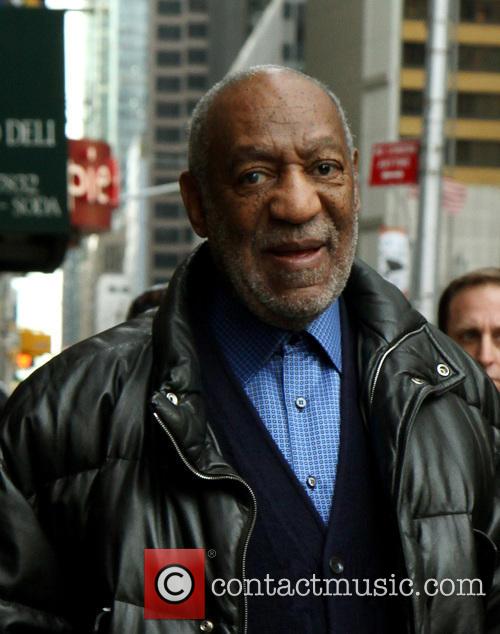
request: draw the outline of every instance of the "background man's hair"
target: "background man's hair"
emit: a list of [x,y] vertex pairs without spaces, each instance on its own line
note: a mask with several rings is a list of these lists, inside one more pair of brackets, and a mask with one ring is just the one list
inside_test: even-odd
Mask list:
[[342,124],[350,158],[352,159],[354,148],[353,136],[344,110],[337,96],[324,84],[318,80],[294,69],[277,65],[259,65],[227,75],[213,86],[198,102],[192,113],[189,129],[189,138],[188,161],[189,170],[196,180],[202,191],[206,196],[208,192],[207,170],[210,139],[209,120],[211,109],[218,96],[228,88],[268,70],[279,70],[289,72],[305,78],[321,88],[331,99],[337,109]]
[[494,267],[486,267],[472,271],[452,280],[444,290],[440,297],[438,309],[438,326],[442,331],[447,332],[448,328],[449,309],[452,299],[460,292],[465,289],[490,284],[500,285],[500,268]]

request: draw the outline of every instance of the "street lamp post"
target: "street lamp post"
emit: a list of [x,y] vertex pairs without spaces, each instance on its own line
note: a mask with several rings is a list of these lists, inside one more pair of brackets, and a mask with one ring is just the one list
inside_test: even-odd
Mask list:
[[449,7],[449,0],[429,0],[429,31],[427,43],[426,82],[424,101],[424,113],[420,181],[419,215],[416,247],[415,249],[413,299],[416,306],[429,320],[433,318],[435,308],[439,257],[440,213],[442,174],[444,151],[444,129],[446,114]]

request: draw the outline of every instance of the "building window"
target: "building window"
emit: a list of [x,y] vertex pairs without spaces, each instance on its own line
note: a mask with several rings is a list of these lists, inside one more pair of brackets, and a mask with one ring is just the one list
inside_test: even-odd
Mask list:
[[176,66],[180,65],[181,61],[181,55],[179,51],[157,51],[157,64],[160,66]]
[[[460,93],[457,95],[456,108],[456,114],[457,118],[466,119],[480,119],[491,120],[500,119],[500,97],[496,94],[468,93]],[[421,116],[423,112],[423,95],[421,91],[405,90],[401,94],[401,114],[408,116]],[[451,108],[447,116],[455,116]]]
[[160,15],[179,15],[181,12],[181,4],[180,0],[159,0],[158,5],[158,11]]
[[401,93],[401,114],[408,116],[419,116],[422,114],[423,104],[423,97],[421,91],[406,90]]
[[486,23],[500,23],[500,0],[460,0],[460,18],[463,22]]
[[167,253],[154,253],[154,264],[155,268],[173,268],[177,265],[180,258],[177,254]]
[[410,68],[422,68],[425,64],[425,44],[417,43],[404,43],[403,48],[403,67]]
[[472,141],[458,140],[456,143],[456,164],[462,166],[491,167],[500,168],[500,142],[482,141]]
[[206,12],[207,10],[207,0],[189,0],[189,7],[190,11],[197,12]]
[[188,49],[188,62],[192,64],[206,64],[208,56],[206,49]]
[[427,17],[427,6],[428,0],[406,0],[404,8],[404,17],[407,19],[425,20]]
[[193,74],[188,76],[187,81],[187,85],[189,89],[202,90],[206,89],[207,85],[207,75]]
[[188,32],[190,37],[195,38],[203,38],[207,37],[208,33],[208,28],[207,23],[190,23],[188,27]]
[[489,94],[459,93],[457,101],[457,114],[459,118],[495,119],[500,119],[500,96],[497,94]]
[[156,84],[157,90],[161,92],[179,92],[181,85],[181,81],[179,77],[163,77],[157,77]]
[[191,115],[198,102],[198,100],[188,100],[186,104],[188,115]]
[[156,102],[156,115],[159,117],[179,117],[181,113],[181,104],[174,102]]
[[164,143],[177,142],[181,142],[181,130],[176,127],[158,127],[156,130],[156,141]]
[[185,212],[182,207],[179,203],[171,202],[163,202],[159,203],[155,203],[154,210],[154,214],[156,219],[172,219],[176,218],[183,217]]
[[[155,168],[162,171],[167,170],[172,170],[178,175],[179,170],[183,170],[186,166],[186,155],[184,151],[180,150],[175,152],[167,152],[163,151],[155,152],[154,156],[155,160]],[[161,184],[165,182],[163,178],[159,184]]]
[[177,25],[160,25],[158,28],[158,39],[163,40],[180,40],[181,36],[181,27]]
[[500,47],[484,46],[473,46],[459,45],[459,70],[474,71],[500,72]]
[[[500,0],[460,0],[460,22],[486,23],[500,23]],[[404,8],[404,18],[409,19],[427,20],[427,12],[428,0],[406,0]]]
[[154,239],[155,243],[176,243],[180,242],[180,230],[177,228],[166,228],[163,227],[155,229],[154,234]]
[[157,243],[171,244],[191,242],[193,235],[190,228],[184,228],[160,227],[155,229],[154,234],[154,241]]

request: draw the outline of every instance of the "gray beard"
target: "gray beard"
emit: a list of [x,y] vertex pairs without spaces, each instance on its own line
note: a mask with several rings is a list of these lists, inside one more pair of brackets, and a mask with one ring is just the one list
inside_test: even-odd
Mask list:
[[[324,311],[329,305],[339,297],[346,285],[351,269],[356,249],[358,233],[357,215],[353,214],[349,235],[349,244],[335,260],[328,280],[320,292],[310,297],[296,297],[282,296],[273,292],[269,287],[260,271],[247,271],[241,253],[234,245],[234,241],[226,230],[223,223],[209,222],[209,242],[214,260],[218,268],[229,281],[236,294],[249,310],[263,321],[272,325],[290,330],[301,330]],[[255,234],[253,242],[255,252],[286,240],[299,240],[309,238],[323,239],[331,253],[338,254],[340,238],[339,233],[333,222],[319,219],[298,227],[282,227]],[[288,288],[310,286],[322,279],[325,271],[314,269],[302,271],[290,271],[276,270],[276,277],[285,282]]]

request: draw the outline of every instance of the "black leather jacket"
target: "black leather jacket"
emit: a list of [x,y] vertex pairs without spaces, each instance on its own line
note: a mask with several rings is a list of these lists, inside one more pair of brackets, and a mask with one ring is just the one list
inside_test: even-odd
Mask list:
[[[256,514],[256,499],[248,486],[222,458],[206,420],[195,347],[188,317],[189,279],[203,257],[199,254],[179,268],[152,326],[151,313],[128,322],[68,349],[21,385],[6,407],[0,430],[1,467],[0,498],[0,628],[3,633],[88,632],[183,634],[204,631],[235,634],[246,631],[246,604],[237,597],[207,595],[206,623],[189,620],[165,621],[143,619],[143,549],[204,547],[218,552],[213,559],[207,558],[207,588],[213,578],[242,577],[246,549]],[[414,311],[400,294],[365,265],[356,262],[344,296],[359,332],[360,401],[385,490],[396,510],[406,571],[420,590],[426,578],[481,579],[488,596],[413,596],[407,631],[422,634],[466,634],[500,631],[498,581],[492,582],[499,539],[499,514],[494,502],[497,459],[494,449],[500,416],[498,392],[471,359]]]

